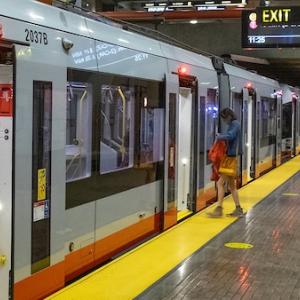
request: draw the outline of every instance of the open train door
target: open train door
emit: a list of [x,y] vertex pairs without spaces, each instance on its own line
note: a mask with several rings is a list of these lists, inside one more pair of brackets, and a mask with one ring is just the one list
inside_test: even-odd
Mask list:
[[177,74],[166,74],[165,80],[166,88],[165,86],[166,98],[166,107],[165,130],[165,164],[164,187],[164,217],[163,228],[166,229],[172,226],[177,223],[176,190],[177,182],[177,174],[176,157],[177,153],[176,146],[176,121],[178,112],[177,107],[178,100],[179,96],[179,78]]
[[[276,102],[276,140],[275,157],[276,163],[275,161],[276,166],[278,166],[282,163],[281,159],[282,147],[282,95],[277,95],[275,100]],[[292,131],[292,140],[293,142],[294,134],[293,129]]]
[[197,153],[198,119],[196,102],[197,96],[197,79],[192,76],[180,74],[168,74],[166,77],[166,121],[165,126],[166,130],[165,141],[165,167],[164,190],[164,229],[168,228],[190,215],[195,211],[196,207],[197,187],[196,188],[197,176]]
[[12,299],[11,290],[12,249],[12,226],[13,212],[12,189],[12,167],[13,163],[12,159],[13,147],[13,63],[12,59],[13,51],[12,45],[6,45],[0,44],[0,154],[1,152],[0,159],[0,300]]

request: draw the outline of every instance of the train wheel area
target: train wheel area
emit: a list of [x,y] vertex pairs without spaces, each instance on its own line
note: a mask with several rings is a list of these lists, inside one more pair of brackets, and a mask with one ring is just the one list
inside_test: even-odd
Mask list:
[[[110,263],[47,298],[52,300],[61,299],[132,299],[136,297],[143,299],[157,299],[159,292],[168,298],[176,297],[178,290],[174,288],[174,277],[182,279],[185,274],[185,267],[195,256],[195,252],[204,254],[206,259],[209,252],[214,253],[213,264],[232,266],[233,262],[238,269],[235,277],[238,281],[237,291],[250,288],[252,295],[256,292],[248,281],[252,262],[248,258],[249,267],[244,261],[248,254],[231,254],[227,251],[251,251],[256,248],[258,253],[262,247],[265,254],[259,256],[262,261],[273,255],[278,256],[286,251],[287,246],[282,244],[280,235],[290,230],[296,223],[298,209],[292,207],[293,202],[291,197],[299,192],[297,187],[300,157],[296,157],[243,187],[239,191],[241,202],[247,213],[239,222],[231,226],[238,219],[233,217],[207,218],[207,213],[215,207],[210,207],[198,213]],[[224,243],[231,242],[250,242],[249,238],[253,232],[259,234],[254,247],[244,247],[244,249],[223,249]],[[278,224],[273,217],[273,229],[267,223],[269,237],[258,233],[265,230],[265,219],[271,214],[278,217]],[[183,281],[182,289],[197,292],[198,283],[195,278],[191,278],[191,282]],[[233,202],[229,195],[225,200],[224,206],[225,214],[233,209]],[[218,294],[214,295],[214,299],[222,299],[224,290],[216,285],[221,281],[213,279],[209,282],[215,282]],[[226,278],[227,274],[224,270],[215,269],[213,274],[222,273]],[[164,286],[157,282],[162,277],[166,278],[166,285]],[[177,267],[173,277],[167,278],[166,275]],[[143,292],[154,284],[154,288]],[[237,235],[233,237],[231,233],[236,231]],[[284,206],[280,205],[279,201],[284,201]],[[235,282],[227,280],[233,286]],[[234,262],[230,261],[233,256],[235,258]],[[287,208],[287,214],[283,212]],[[257,221],[255,215],[259,215]],[[287,215],[287,219],[281,216]],[[260,206],[254,207],[261,202]],[[264,246],[269,245],[265,250]],[[238,230],[233,226],[238,226]],[[236,236],[238,240],[233,240]],[[159,291],[155,290],[157,286]]]

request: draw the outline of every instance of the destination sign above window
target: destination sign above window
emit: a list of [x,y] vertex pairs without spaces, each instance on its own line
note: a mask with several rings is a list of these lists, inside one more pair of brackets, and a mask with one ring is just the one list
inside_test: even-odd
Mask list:
[[269,48],[300,47],[300,7],[260,7],[255,10],[243,11],[242,18],[242,48]]

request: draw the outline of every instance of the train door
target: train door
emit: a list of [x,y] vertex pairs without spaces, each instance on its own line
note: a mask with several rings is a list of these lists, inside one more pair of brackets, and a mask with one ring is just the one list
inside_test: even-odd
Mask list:
[[243,91],[243,107],[242,138],[242,160],[241,158],[242,166],[242,185],[246,184],[255,178],[255,169],[256,165],[255,161],[256,161],[255,155],[256,143],[256,137],[255,104],[255,96],[251,90],[244,88]]
[[12,266],[12,221],[13,217],[12,184],[12,173],[13,133],[13,113],[12,109],[13,101],[13,54],[12,47],[3,45],[0,44],[0,154],[0,222],[0,299],[12,299],[11,290],[12,274],[11,270]]
[[178,152],[177,161],[178,169],[177,180],[178,184],[177,195],[177,219],[179,220],[192,212],[191,195],[190,183],[192,179],[191,175],[192,149],[192,99],[192,93],[190,88],[184,88],[180,87],[179,92],[178,119],[177,124],[178,122]]
[[177,193],[177,168],[178,170],[176,155],[177,157],[177,151],[176,147],[177,143],[177,130],[176,123],[178,112],[177,106],[179,95],[179,80],[178,75],[174,74],[167,74],[165,79],[166,83],[166,106],[165,129],[165,153],[164,192],[164,222],[163,226],[165,230],[166,229],[177,223],[177,205],[176,201]]
[[[244,105],[243,98],[243,92],[239,93],[232,92],[232,104],[233,110],[239,123],[241,124],[241,137],[243,140],[244,132],[244,122],[245,116],[243,113],[243,103]],[[243,169],[242,156],[240,155],[239,158],[238,169],[237,184],[239,188],[242,184],[242,177]],[[239,149],[240,154],[242,151],[241,150],[243,149]],[[243,144],[238,146],[241,146],[245,143],[240,143]]]
[[259,141],[257,138],[257,133],[259,129],[259,125],[257,121],[258,107],[256,104],[256,94],[254,88],[244,88],[242,94],[242,119],[241,124],[242,144],[241,159],[242,181],[242,185],[244,185],[251,181],[256,177],[257,163],[258,157]]
[[294,95],[292,100],[293,104],[293,118],[292,116],[293,121],[292,138],[292,156],[296,155],[296,146],[298,141],[297,136],[297,128],[298,130],[297,121],[297,108],[298,110],[297,104],[297,100]]
[[[62,199],[65,192],[65,159],[64,155],[65,139],[65,115],[66,71],[58,52],[47,50],[34,45],[30,46],[16,45],[15,104],[14,124],[15,128],[14,151],[14,239],[14,299],[23,299],[24,291],[24,286],[31,287],[26,290],[26,296],[31,299],[38,298],[45,294],[50,293],[64,284],[64,269],[60,263],[64,258],[64,240],[63,235],[64,225],[65,203]],[[43,282],[42,274],[47,274],[53,278],[53,282]],[[53,271],[55,275],[50,275]]]
[[276,122],[275,127],[276,125],[276,130],[275,155],[276,163],[275,161],[275,166],[279,166],[282,162],[282,155],[281,157],[282,149],[282,97],[281,95],[277,95],[275,99],[276,103],[277,112],[276,115]]
[[166,159],[165,186],[165,214],[164,227],[167,228],[181,219],[191,214],[195,210],[196,198],[196,159],[194,154],[196,145],[195,137],[197,136],[196,129],[197,127],[195,107],[196,103],[196,93],[195,80],[192,78],[179,78],[174,75],[170,75],[167,79],[167,97],[166,136]]
[[265,97],[260,97],[260,121],[259,138],[260,142],[259,155],[259,175],[262,175],[267,172],[271,169],[275,167],[277,162],[277,149],[279,149],[277,145],[278,123],[278,113],[277,111],[278,107],[277,98]]
[[300,117],[300,104],[299,99],[297,95],[295,95],[295,104],[296,108],[295,121],[295,155],[298,155],[300,152]]
[[179,90],[178,117],[177,123],[178,125],[178,135],[177,143],[178,152],[177,159],[178,169],[177,180],[178,184],[177,195],[177,220],[180,220],[194,212],[196,208],[197,184],[197,139],[198,134],[197,131],[198,126],[197,101],[197,79],[191,76],[180,76],[179,81],[180,86]]

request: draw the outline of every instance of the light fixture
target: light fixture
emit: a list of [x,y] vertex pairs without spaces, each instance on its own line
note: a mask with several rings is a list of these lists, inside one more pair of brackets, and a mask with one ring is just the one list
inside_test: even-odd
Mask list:
[[196,20],[190,20],[190,24],[197,24],[199,22]]
[[148,101],[147,97],[144,97],[144,107],[147,107],[148,103]]
[[183,166],[187,165],[188,161],[188,159],[186,158],[182,158],[181,163],[182,161]]

